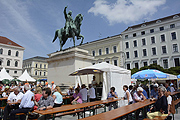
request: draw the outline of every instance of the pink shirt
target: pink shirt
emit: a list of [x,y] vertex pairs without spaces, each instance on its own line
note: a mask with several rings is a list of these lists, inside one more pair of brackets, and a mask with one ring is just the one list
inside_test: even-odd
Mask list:
[[79,100],[78,98],[77,102],[82,103],[82,98],[80,93],[76,94],[75,92],[73,95],[74,99],[78,97],[79,95]]

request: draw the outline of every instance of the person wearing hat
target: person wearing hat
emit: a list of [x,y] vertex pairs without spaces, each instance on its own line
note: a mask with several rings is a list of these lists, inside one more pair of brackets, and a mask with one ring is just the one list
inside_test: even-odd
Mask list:
[[171,93],[175,92],[174,85],[172,82],[170,85]]
[[52,93],[55,89],[56,85],[55,86],[54,81],[52,81],[51,83],[51,87]]
[[48,83],[47,81],[45,84],[45,87],[49,87],[50,88],[51,87]]
[[81,88],[80,93],[82,97],[82,102],[85,103],[87,102],[87,92],[86,85],[84,84],[82,84]]
[[151,89],[151,94],[150,99],[153,100],[157,100],[158,98],[158,85],[156,83],[153,87],[152,91]]

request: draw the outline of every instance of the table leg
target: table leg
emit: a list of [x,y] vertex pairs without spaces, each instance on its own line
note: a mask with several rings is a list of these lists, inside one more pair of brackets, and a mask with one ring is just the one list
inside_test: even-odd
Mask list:
[[84,108],[84,117],[85,119],[85,114],[86,108]]
[[104,112],[106,112],[106,103],[104,106]]
[[55,120],[54,113],[53,115],[53,120]]

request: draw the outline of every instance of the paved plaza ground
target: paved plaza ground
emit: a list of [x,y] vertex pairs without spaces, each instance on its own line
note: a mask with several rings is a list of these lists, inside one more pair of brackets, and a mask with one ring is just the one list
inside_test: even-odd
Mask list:
[[[60,118],[56,118],[55,120],[76,120],[79,118],[77,116],[73,117],[72,115],[68,115],[64,116]],[[178,113],[173,116],[175,116],[175,120],[180,120],[180,107],[177,109]],[[104,110],[104,108],[99,108],[101,109],[98,109],[97,113],[98,111],[98,114],[103,112]],[[86,117],[90,116],[89,115],[87,111],[86,113]],[[107,109],[108,109],[108,108],[107,107]]]

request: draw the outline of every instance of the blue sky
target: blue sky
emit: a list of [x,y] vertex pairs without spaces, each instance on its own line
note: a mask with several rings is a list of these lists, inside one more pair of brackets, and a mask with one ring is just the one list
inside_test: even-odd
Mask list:
[[[81,30],[81,34],[85,36],[84,43],[93,41],[115,35],[119,34],[123,31],[129,26],[139,24],[145,21],[149,21],[160,18],[175,14],[180,12],[180,0],[0,0],[0,36],[4,36],[25,47],[24,58],[25,59],[36,56],[42,56],[47,57],[47,54],[54,52],[59,50],[59,40],[56,40],[54,44],[52,41],[53,37],[56,30],[62,28],[65,24],[65,20],[63,12],[65,6],[68,6],[67,12],[71,9],[73,18],[79,13],[83,14],[84,18],[82,22]],[[63,48],[67,48],[73,46],[73,42],[70,42],[70,38]],[[81,41],[76,41],[77,46]]]

